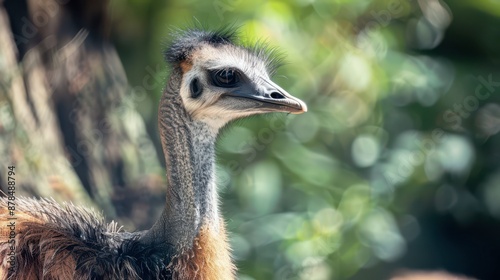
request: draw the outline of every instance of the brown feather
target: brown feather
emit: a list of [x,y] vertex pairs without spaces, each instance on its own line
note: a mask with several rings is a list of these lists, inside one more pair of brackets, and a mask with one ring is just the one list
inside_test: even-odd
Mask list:
[[192,69],[192,63],[191,63],[187,61],[184,61],[180,63],[180,68],[181,66],[182,73],[185,73]]
[[208,226],[203,226],[194,241],[193,248],[179,256],[174,258],[171,264],[173,273],[173,279],[211,280],[228,279],[234,279],[236,269],[232,262],[229,254],[230,250],[223,221],[221,220],[220,226],[218,232]]
[[[16,211],[14,216],[16,225],[15,248],[16,265],[15,270],[10,269],[11,265],[7,261],[11,250],[9,240],[10,229],[4,226],[0,228],[0,257],[3,261],[0,266],[0,279],[39,279],[43,275],[45,279],[72,279],[75,268],[75,262],[68,252],[61,252],[57,249],[63,247],[69,243],[74,241],[46,226],[46,221],[34,216],[29,213]],[[6,207],[0,208],[0,220],[5,221],[11,217]]]

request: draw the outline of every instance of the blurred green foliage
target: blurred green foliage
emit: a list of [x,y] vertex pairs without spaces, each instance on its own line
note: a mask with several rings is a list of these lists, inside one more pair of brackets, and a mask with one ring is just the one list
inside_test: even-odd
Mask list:
[[[286,63],[273,79],[289,92],[307,102],[310,111],[305,115],[260,117],[243,121],[224,132],[219,142],[219,177],[223,209],[226,218],[241,279],[349,279],[361,271],[394,262],[411,253],[411,244],[425,229],[419,218],[426,213],[451,216],[454,221],[465,228],[479,218],[497,229],[500,216],[499,151],[500,111],[498,94],[500,83],[500,2],[491,0],[438,1],[394,0],[362,1],[358,0],[232,1],[193,1],[128,0],[112,2],[112,39],[117,46],[132,85],[140,88],[146,76],[153,75],[156,83],[146,91],[148,97],[135,105],[147,121],[150,133],[156,133],[156,108],[167,74],[161,51],[171,31],[198,22],[213,28],[232,24],[238,26],[244,42],[253,42],[263,38],[286,54]],[[427,266],[448,269],[457,267],[437,262]]]

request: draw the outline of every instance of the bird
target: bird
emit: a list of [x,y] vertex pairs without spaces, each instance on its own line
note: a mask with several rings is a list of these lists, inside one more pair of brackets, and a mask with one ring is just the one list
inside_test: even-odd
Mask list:
[[[198,279],[217,280],[235,279],[236,269],[232,258],[224,220],[220,212],[215,173],[215,144],[221,130],[235,120],[254,115],[276,112],[299,114],[308,111],[305,102],[293,96],[271,80],[277,65],[273,52],[262,43],[249,46],[238,43],[237,31],[225,29],[213,31],[204,29],[192,28],[176,32],[164,54],[170,73],[159,103],[158,116],[159,135],[166,165],[166,200],[161,215],[147,231],[126,232],[114,222],[107,223],[102,215],[91,209],[69,203],[58,203],[49,198],[4,197],[0,199],[0,220],[7,221],[15,215],[15,231],[2,225],[0,232],[0,279]],[[9,212],[9,201],[15,203],[15,213]]]

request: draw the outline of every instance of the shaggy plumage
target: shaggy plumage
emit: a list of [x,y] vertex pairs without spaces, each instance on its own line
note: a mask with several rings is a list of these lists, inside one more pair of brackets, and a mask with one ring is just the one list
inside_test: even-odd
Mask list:
[[[67,203],[59,204],[50,199],[43,199],[39,200],[22,197],[16,200],[16,251],[16,265],[14,270],[1,270],[8,271],[8,279],[35,279],[42,275],[47,279],[112,279],[170,279],[171,272],[167,267],[171,260],[170,254],[163,250],[159,253],[155,247],[145,247],[137,241],[143,232],[132,233],[124,232],[113,222],[106,224],[102,216],[92,210]],[[2,227],[0,234],[1,243],[0,256],[1,260],[8,260],[7,255],[10,244],[3,241],[9,238],[9,231]],[[7,199],[3,197],[0,201],[0,217],[4,220],[8,219]],[[11,267],[4,261],[1,266]]]

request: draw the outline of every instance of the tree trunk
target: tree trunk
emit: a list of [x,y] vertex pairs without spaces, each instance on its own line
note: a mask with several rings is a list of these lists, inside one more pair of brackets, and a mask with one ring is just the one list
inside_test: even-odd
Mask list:
[[59,201],[70,201],[104,210],[107,217],[140,228],[147,228],[157,215],[164,201],[162,175],[163,171],[151,140],[145,129],[144,122],[133,106],[135,95],[129,89],[125,73],[115,49],[106,38],[108,17],[107,13],[108,1],[90,0],[11,0],[0,1],[0,158],[0,187],[5,193],[7,184],[7,166],[16,166],[16,196],[52,197]]

